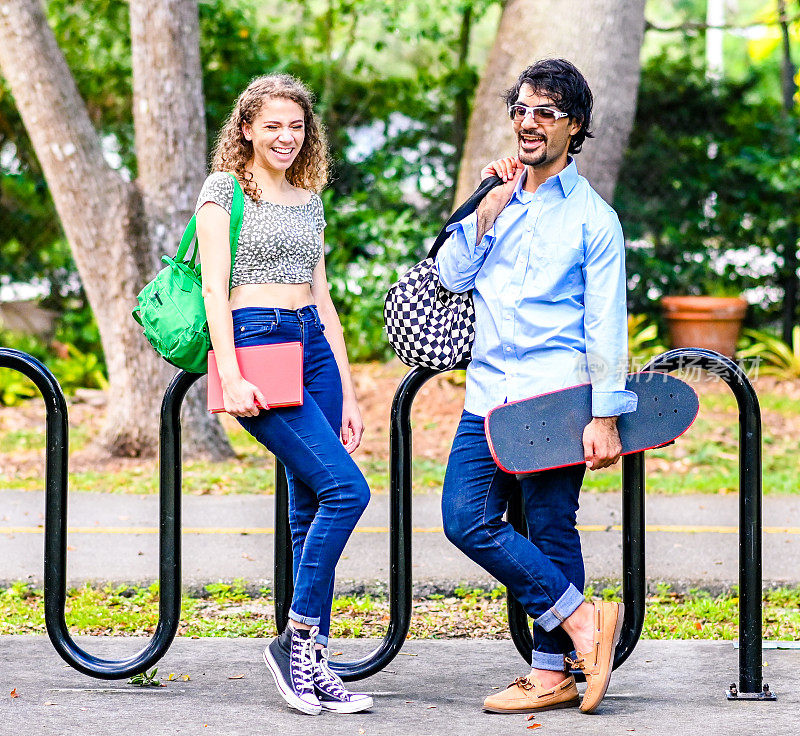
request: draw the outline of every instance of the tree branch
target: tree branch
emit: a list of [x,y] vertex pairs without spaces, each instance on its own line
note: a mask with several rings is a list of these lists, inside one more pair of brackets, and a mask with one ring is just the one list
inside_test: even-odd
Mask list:
[[800,13],[791,16],[785,15],[778,16],[775,20],[755,22],[740,24],[724,24],[718,25],[699,22],[688,21],[674,26],[661,26],[646,20],[645,23],[645,30],[659,32],[700,32],[708,30],[742,30],[760,27],[775,26],[779,25],[783,23],[791,24],[800,20]]

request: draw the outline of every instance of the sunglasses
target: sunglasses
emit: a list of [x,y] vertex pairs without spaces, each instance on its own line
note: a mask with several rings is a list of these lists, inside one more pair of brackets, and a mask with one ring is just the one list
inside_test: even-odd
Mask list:
[[516,103],[509,106],[508,110],[510,118],[516,122],[522,122],[529,113],[533,118],[534,122],[541,124],[552,124],[562,117],[569,117],[569,114],[549,107],[539,106],[531,107],[520,103]]

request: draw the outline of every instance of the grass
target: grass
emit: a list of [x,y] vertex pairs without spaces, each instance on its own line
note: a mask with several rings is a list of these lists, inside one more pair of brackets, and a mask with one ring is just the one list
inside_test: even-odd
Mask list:
[[[738,491],[737,407],[734,397],[728,392],[703,393],[701,413],[694,425],[676,444],[647,453],[647,488],[650,492],[668,494],[693,493],[734,493]],[[271,493],[274,489],[274,462],[255,440],[237,425],[233,424],[230,435],[237,459],[219,463],[195,460],[184,463],[183,491],[193,494]],[[797,436],[800,399],[765,390],[759,398],[765,418],[763,440],[763,487],[766,494],[800,494],[797,476],[797,458],[800,446]],[[155,461],[143,461],[137,464],[115,469],[74,471],[70,473],[69,488],[77,491],[152,494],[158,491],[158,471]],[[13,430],[0,435],[0,467],[5,453],[13,466],[15,456],[44,450],[44,436],[41,428]],[[444,478],[446,455],[441,458],[415,457],[412,468],[414,492],[439,492]],[[0,476],[0,488],[39,490],[43,487],[43,461],[38,458],[15,473],[5,473]],[[388,457],[355,455],[374,493],[389,493]],[[620,465],[598,473],[587,473],[584,488],[587,492],[618,491],[621,487]],[[87,445],[92,432],[86,424],[72,424],[70,435],[70,449],[78,451]]]
[[[508,639],[505,589],[499,587],[491,590],[457,588],[450,596],[434,595],[414,601],[409,638],[475,638]],[[240,580],[231,584],[208,585],[204,597],[184,597],[179,635],[190,637],[272,637],[276,632],[273,617],[273,603],[268,590],[263,589],[251,595]],[[736,591],[715,597],[699,590],[680,595],[662,583],[648,599],[642,639],[735,639],[738,634],[738,597]],[[145,588],[84,586],[67,592],[67,622],[73,634],[132,636],[151,636],[157,623],[158,585]],[[385,598],[366,595],[338,597],[333,602],[332,636],[336,638],[370,638],[383,636],[389,621],[389,604]],[[45,633],[42,592],[21,581],[0,592],[0,634],[41,634]],[[765,591],[763,597],[764,639],[800,641],[800,587]],[[619,589],[609,588],[599,591],[588,587],[587,596],[619,601]]]

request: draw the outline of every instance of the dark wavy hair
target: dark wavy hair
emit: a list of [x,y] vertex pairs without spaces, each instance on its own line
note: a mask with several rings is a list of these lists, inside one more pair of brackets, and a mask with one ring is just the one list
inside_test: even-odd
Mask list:
[[579,152],[585,139],[594,137],[590,129],[593,97],[587,82],[581,72],[569,61],[562,59],[544,59],[536,62],[521,73],[514,86],[503,94],[507,106],[517,102],[520,90],[523,84],[529,84],[537,94],[548,96],[560,110],[569,114],[570,118],[580,123],[580,129],[572,136],[568,149],[568,153],[575,154]]

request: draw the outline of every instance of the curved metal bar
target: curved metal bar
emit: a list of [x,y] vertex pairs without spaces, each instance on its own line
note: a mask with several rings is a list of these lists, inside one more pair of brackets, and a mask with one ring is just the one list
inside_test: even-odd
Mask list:
[[164,397],[161,411],[160,504],[160,586],[159,619],[155,633],[143,650],[126,659],[110,660],[99,658],[85,651],[74,642],[65,622],[68,477],[68,428],[67,407],[63,392],[55,377],[43,364],[31,356],[16,350],[0,348],[0,366],[17,370],[32,380],[42,394],[47,409],[46,432],[46,495],[44,571],[45,623],[52,645],[66,662],[82,673],[102,679],[123,679],[148,669],[160,659],[170,646],[179,625],[181,596],[180,577],[180,407],[187,390],[199,378],[198,374],[179,373],[173,380]]
[[646,598],[645,547],[645,457],[644,452],[623,456],[622,463],[622,533],[623,537],[622,554],[622,596],[625,607],[622,631],[615,653],[614,670],[618,667],[629,657],[639,640],[644,622]]
[[[739,406],[740,438],[739,454],[740,460],[740,608],[739,693],[762,693],[761,632],[762,628],[761,611],[761,421],[759,404],[755,390],[741,367],[729,358],[713,351],[699,348],[681,348],[666,352],[652,359],[642,370],[664,372],[697,367],[713,374],[725,381],[733,392]],[[622,487],[623,567],[622,590],[625,613],[621,636],[615,655],[614,668],[619,667],[630,655],[638,642],[644,622],[646,593],[645,553],[645,465],[643,452],[625,456],[622,460]],[[533,641],[526,612],[510,594],[508,600],[509,627],[512,639],[523,658],[530,663]],[[521,503],[509,503],[509,519],[520,533],[524,533],[524,516]]]
[[289,504],[288,495],[288,482],[285,467],[276,457],[275,480],[275,498],[274,583],[275,617],[277,629],[283,632],[288,622],[288,616],[294,589],[293,580],[293,555],[288,513]]
[[[418,367],[409,371],[398,387],[392,402],[390,432],[390,561],[389,579],[390,621],[384,638],[374,651],[359,660],[332,662],[332,669],[345,680],[355,680],[365,678],[383,669],[400,651],[409,631],[412,605],[412,443],[410,416],[413,401],[420,387],[439,372]],[[288,518],[286,498],[278,498],[288,492],[280,481],[276,486],[276,578],[275,593],[276,619],[281,629],[285,625],[291,597],[291,584],[277,584],[279,580],[292,582],[292,561],[291,546],[287,541],[278,547],[277,539],[288,540]]]
[[[635,453],[622,458],[623,488],[622,515],[623,539],[623,561],[622,595],[625,606],[623,627],[615,654],[614,669],[621,665],[632,652],[641,634],[645,615],[646,583],[644,560],[645,527],[644,504],[644,453]],[[509,627],[512,640],[522,657],[530,664],[534,643],[527,613],[519,602],[509,593],[507,599]],[[519,534],[526,535],[527,529],[520,493],[516,493],[509,499],[508,520]],[[579,682],[586,678],[577,671],[574,675]]]
[[666,352],[651,360],[643,370],[666,371],[698,367],[724,380],[732,391],[737,401],[739,412],[739,599],[740,606],[739,659],[739,694],[762,694],[762,538],[762,444],[760,407],[756,393],[746,374],[736,362],[716,352],[698,348],[683,348]]

